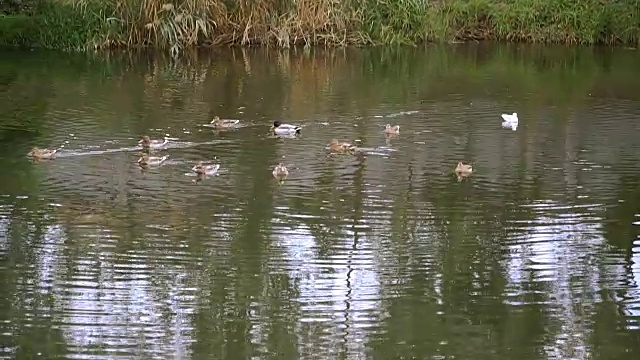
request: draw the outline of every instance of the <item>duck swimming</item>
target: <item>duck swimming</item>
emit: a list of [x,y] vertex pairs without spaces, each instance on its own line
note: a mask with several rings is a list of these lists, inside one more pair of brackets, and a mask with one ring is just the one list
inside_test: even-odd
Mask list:
[[272,124],[271,130],[274,134],[279,135],[295,135],[300,134],[301,130],[301,127],[296,125],[284,124],[277,120]]
[[385,134],[390,135],[395,135],[399,134],[400,130],[400,126],[398,125],[393,126],[389,124],[386,124],[384,131]]
[[168,139],[167,138],[161,139],[150,139],[150,137],[146,135],[145,134],[137,144],[141,144],[143,148],[158,148],[163,146],[168,143]]
[[517,113],[514,112],[513,114],[502,114],[501,116],[503,120],[502,125],[502,127],[509,128],[510,128],[515,131],[517,129],[519,122]]
[[207,125],[217,129],[226,129],[234,127],[238,124],[239,124],[240,120],[226,119],[221,119],[217,116],[215,116],[212,121]]
[[199,175],[211,175],[217,173],[220,167],[220,164],[216,164],[204,165],[202,161],[199,161],[193,166],[191,170],[195,173]]
[[41,149],[37,147],[35,147],[31,149],[31,151],[27,155],[35,159],[53,159],[55,155],[58,150],[56,149]]
[[289,173],[287,168],[284,164],[280,163],[279,164],[275,166],[272,172],[273,176],[276,178],[280,178],[287,177]]
[[352,153],[356,151],[356,146],[350,143],[344,142],[340,142],[336,139],[334,137],[328,145],[327,148],[330,152],[335,153]]
[[466,164],[461,163],[463,162],[458,162],[454,172],[460,177],[465,177],[470,175],[473,171],[472,165]]
[[149,156],[148,154],[143,154],[137,161],[139,165],[144,167],[149,166],[159,166],[161,165],[168,159],[169,155],[158,157]]

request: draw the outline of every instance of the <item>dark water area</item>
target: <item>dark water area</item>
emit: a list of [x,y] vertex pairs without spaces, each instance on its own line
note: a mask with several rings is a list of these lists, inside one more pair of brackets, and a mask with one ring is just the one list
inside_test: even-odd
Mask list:
[[[639,359],[640,349],[640,52],[626,49],[543,47],[516,45],[461,45],[437,47],[290,51],[239,49],[200,52],[173,59],[156,54],[110,54],[90,55],[5,51],[0,59],[0,342],[1,359],[265,359]],[[172,137],[166,147],[155,152],[170,157],[162,166],[140,171],[138,140],[145,133],[153,138]],[[324,147],[332,138],[354,142],[365,150],[358,156],[328,154]],[[188,173],[196,160],[218,160],[221,171],[198,182]],[[273,120],[302,125],[301,136],[280,139],[268,133]],[[56,160],[33,162],[26,155],[33,146],[61,148]],[[201,126],[216,116],[241,120],[239,128],[220,132]],[[501,127],[501,114],[517,112],[521,123],[515,131]],[[474,174],[458,181],[453,171],[459,160],[473,164]],[[290,174],[283,182],[276,181],[270,171],[279,161],[288,165]],[[401,125],[400,136],[385,137],[383,129],[386,123]]]

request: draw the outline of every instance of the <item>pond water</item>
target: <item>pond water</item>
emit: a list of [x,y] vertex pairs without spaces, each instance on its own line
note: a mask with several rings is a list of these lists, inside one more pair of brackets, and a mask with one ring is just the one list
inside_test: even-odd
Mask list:
[[[0,59],[0,321],[0,358],[151,359],[365,359],[638,359],[640,349],[640,52],[632,50],[498,45],[428,46],[416,48],[394,48],[278,51],[247,49],[203,51],[173,59],[156,54],[69,54],[5,51]],[[138,139],[146,134],[154,138],[172,137],[166,147],[155,152],[170,157],[163,165],[142,171],[136,162],[139,156]],[[356,155],[329,155],[324,147],[332,138],[354,142],[363,150]],[[304,127],[297,138],[276,138],[268,130],[274,119]],[[189,171],[197,160],[216,160],[221,166],[218,173],[198,180]],[[241,120],[239,128],[219,133],[202,126],[216,116]],[[32,162],[26,155],[33,146],[61,148],[55,160]],[[521,123],[515,131],[501,127],[501,114],[517,112]],[[453,172],[458,161],[473,164],[474,174],[459,181]],[[280,183],[270,173],[278,162],[288,164],[290,175]],[[401,125],[400,136],[384,137],[386,123]]]

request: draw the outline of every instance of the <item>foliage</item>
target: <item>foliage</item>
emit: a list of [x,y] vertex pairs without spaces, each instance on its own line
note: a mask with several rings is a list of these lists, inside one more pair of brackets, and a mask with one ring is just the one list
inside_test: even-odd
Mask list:
[[0,0],[0,14],[32,14],[35,8],[40,4],[42,0]]
[[[299,0],[31,0],[20,14],[0,17],[0,43],[11,45],[28,45],[63,49],[152,46],[178,52],[187,47],[226,44],[251,45],[256,44],[286,47],[298,44],[313,45],[415,44],[426,41],[477,40],[494,40],[591,44],[637,44],[640,37],[640,9],[634,1],[567,0]],[[34,16],[27,16],[35,8]]]

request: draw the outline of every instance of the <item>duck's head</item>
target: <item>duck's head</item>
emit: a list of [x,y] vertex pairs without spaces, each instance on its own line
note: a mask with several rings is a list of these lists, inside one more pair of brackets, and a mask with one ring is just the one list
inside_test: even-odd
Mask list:
[[36,154],[40,152],[41,150],[37,147],[33,147],[29,153],[27,153],[31,156]]
[[148,155],[146,154],[141,154],[141,155],[138,160],[137,162],[140,164],[143,164],[148,162]]
[[277,120],[273,122],[271,129],[273,129],[277,128],[282,125],[281,121]]
[[220,120],[219,116],[214,116],[212,122],[212,123],[216,123],[220,122]]
[[149,136],[145,135],[143,136],[142,136],[141,140],[139,140],[138,144],[146,144],[150,143],[150,139]]

